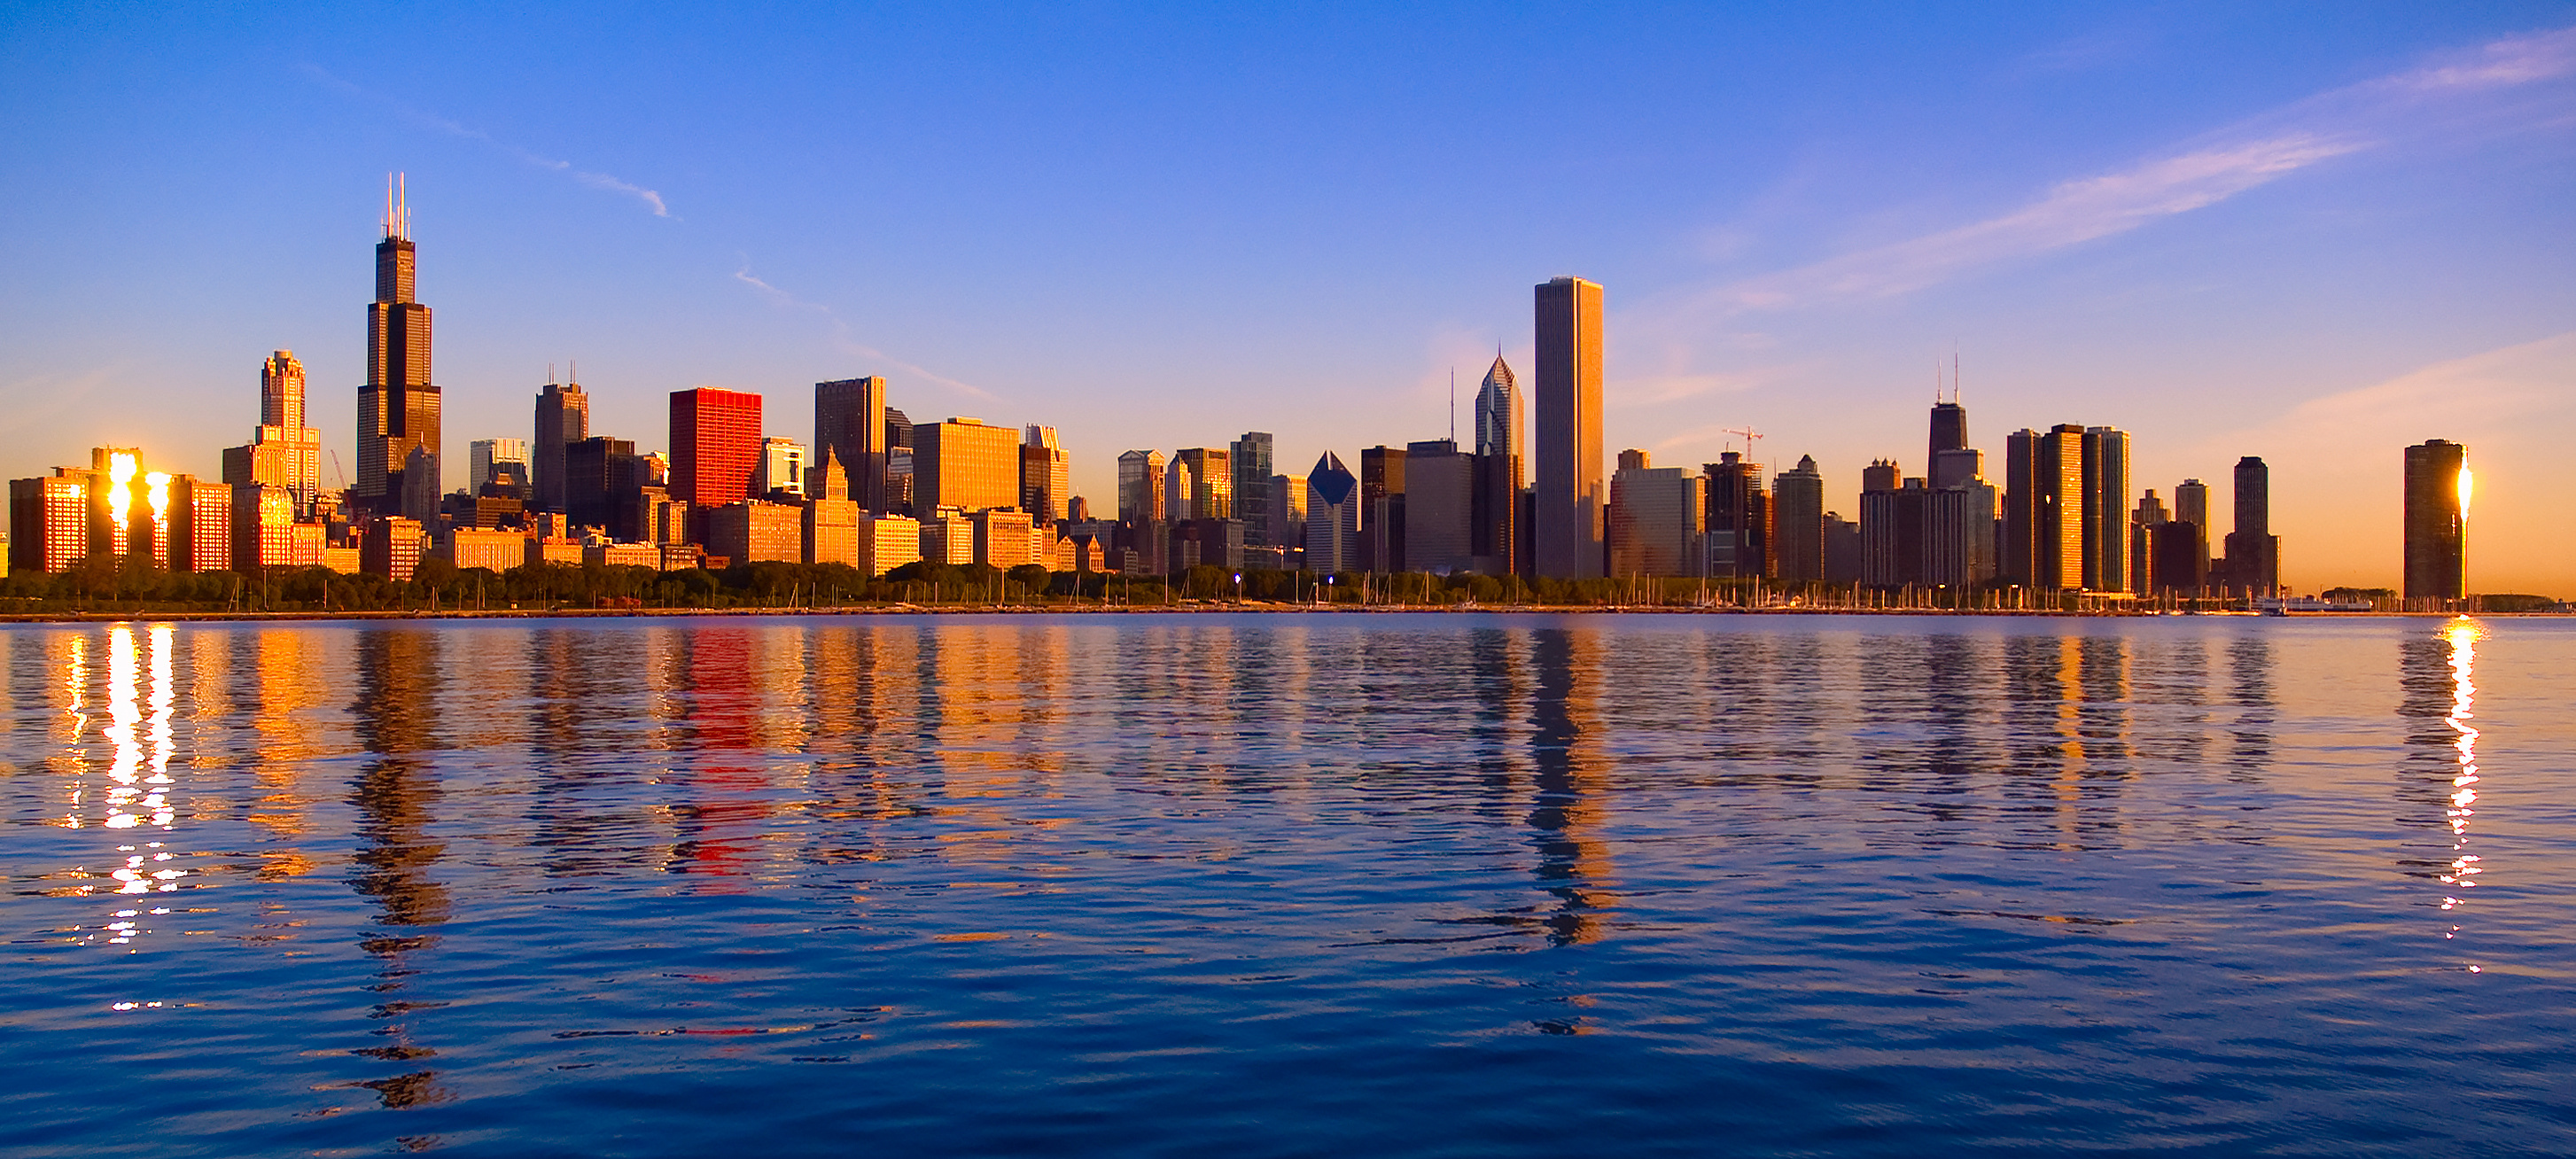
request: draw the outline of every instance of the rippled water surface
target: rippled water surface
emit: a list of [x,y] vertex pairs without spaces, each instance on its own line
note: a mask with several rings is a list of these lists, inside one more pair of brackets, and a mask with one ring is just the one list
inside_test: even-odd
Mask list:
[[8,876],[0,1012],[0,1148],[20,1154],[333,1154],[432,1149],[488,1154],[1103,1153],[1152,1155],[2067,1152],[2550,1154],[2576,1149],[2576,624],[2549,621],[1145,615],[0,628],[0,869]]

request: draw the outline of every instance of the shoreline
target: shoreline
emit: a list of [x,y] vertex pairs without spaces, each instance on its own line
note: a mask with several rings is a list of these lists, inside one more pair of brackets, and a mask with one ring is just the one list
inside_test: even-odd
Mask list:
[[1868,617],[2151,619],[2172,618],[2329,619],[2406,618],[2562,618],[2566,613],[2475,613],[2387,611],[2291,611],[2275,614],[2241,610],[2178,612],[2107,610],[2084,611],[1909,608],[1687,607],[1571,605],[1384,605],[1355,606],[1205,601],[1171,605],[880,605],[792,608],[527,608],[469,610],[80,612],[0,614],[0,625],[144,622],[255,623],[687,618],[692,617],[799,617],[1099,615],[1323,614],[1398,615],[1518,615],[1831,616]]

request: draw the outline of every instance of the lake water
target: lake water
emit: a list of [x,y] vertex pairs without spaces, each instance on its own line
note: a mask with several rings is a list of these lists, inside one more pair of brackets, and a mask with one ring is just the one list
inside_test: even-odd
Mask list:
[[2576,1139],[2576,623],[2538,620],[1985,619],[1320,614],[791,618],[0,627],[0,867],[8,880],[0,987],[0,1147],[16,1155],[1058,1153],[1169,1155],[2062,1152],[2568,1154]]

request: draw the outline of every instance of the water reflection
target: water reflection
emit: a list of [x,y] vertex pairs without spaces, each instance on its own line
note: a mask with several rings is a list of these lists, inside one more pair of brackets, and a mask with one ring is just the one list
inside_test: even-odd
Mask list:
[[[442,792],[430,755],[437,747],[434,715],[441,705],[440,633],[412,628],[364,629],[357,642],[356,697],[352,705],[358,738],[368,755],[350,786],[358,838],[350,887],[376,904],[375,930],[360,939],[359,948],[377,960],[376,982],[365,988],[375,997],[369,1014],[380,1023],[371,1033],[387,1042],[352,1050],[360,1056],[401,1063],[432,1057],[438,1051],[419,1042],[417,1015],[449,1004],[412,993],[414,981],[423,971],[418,959],[441,941],[431,930],[449,920],[452,904],[448,886],[435,875],[446,846],[432,832]],[[446,1099],[434,1070],[423,1069],[354,1084],[375,1091],[385,1108],[405,1108]]]
[[2463,618],[2449,622],[2438,633],[2410,638],[2401,645],[2401,715],[2411,719],[2409,766],[2419,771],[2401,783],[2401,796],[2427,814],[2439,810],[2444,845],[2439,856],[2417,856],[2400,859],[2408,874],[2431,879],[2444,888],[2440,907],[2446,919],[2445,939],[2457,939],[2468,898],[2486,869],[2481,856],[2469,852],[2470,827],[2479,798],[2478,730],[2474,725],[2476,647],[2486,634],[2479,622]]
[[1595,698],[1602,660],[1597,633],[1547,627],[1534,633],[1532,649],[1535,673],[1530,750],[1535,772],[1532,808],[1528,818],[1538,856],[1535,875],[1544,889],[1558,900],[1555,911],[1542,918],[1553,946],[1593,943],[1604,937],[1606,914],[1619,900],[1609,889],[1611,866],[1604,834],[1607,762],[1601,751],[1603,737]]

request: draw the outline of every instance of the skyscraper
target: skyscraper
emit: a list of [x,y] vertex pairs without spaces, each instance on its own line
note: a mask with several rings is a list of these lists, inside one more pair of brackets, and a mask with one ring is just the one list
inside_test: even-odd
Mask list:
[[2129,442],[2127,433],[2105,426],[2084,427],[2082,434],[2082,515],[2083,587],[2090,592],[2122,592],[2128,590],[2128,462]]
[[307,424],[306,401],[306,373],[290,350],[277,350],[262,364],[261,429],[255,443],[280,442],[288,465],[286,484],[296,494],[298,503],[309,510],[319,491],[319,432]]
[[1068,518],[1068,506],[1071,498],[1069,456],[1058,444],[1056,432],[1052,426],[1030,424],[1025,427],[1019,452],[1020,496],[1019,508],[1031,516],[1033,525],[1042,530],[1052,531],[1055,523]]
[[869,376],[855,379],[821,382],[815,384],[815,430],[812,454],[836,463],[846,482],[848,496],[865,513],[886,511],[885,477],[892,430],[886,405],[887,385],[883,377]]
[[1588,578],[1604,575],[1603,532],[1606,499],[1602,452],[1603,290],[1598,283],[1562,276],[1535,288],[1536,375],[1535,570],[1537,575],[1560,578]]
[[587,427],[588,399],[577,382],[556,383],[550,380],[541,390],[535,405],[535,435],[531,452],[531,510],[565,511],[565,446],[589,437]]
[[1396,572],[1410,569],[1406,559],[1406,539],[1407,450],[1382,445],[1363,449],[1359,476],[1361,492],[1360,518],[1362,535],[1356,566],[1365,571]]
[[2227,582],[2233,588],[2251,596],[2268,597],[2275,595],[2279,586],[2278,539],[2269,532],[2268,509],[2268,467],[2260,457],[2248,456],[2241,458],[2233,472],[2234,530],[2226,536]]
[[760,457],[753,481],[753,494],[766,498],[776,492],[787,492],[800,501],[806,495],[805,478],[807,463],[807,452],[805,446],[790,438],[768,437],[762,440]]
[[358,477],[355,494],[361,505],[386,506],[399,502],[404,488],[394,476],[405,469],[414,447],[425,451],[434,473],[440,452],[441,397],[431,373],[431,308],[416,301],[416,247],[409,237],[407,201],[400,183],[389,186],[382,240],[376,246],[375,299],[368,306],[369,375],[360,392],[357,425]]
[[1793,469],[1776,474],[1773,483],[1773,554],[1776,577],[1785,581],[1821,581],[1824,577],[1823,481],[1812,456],[1803,456]]
[[480,494],[482,488],[492,482],[497,473],[508,473],[522,489],[529,487],[529,444],[527,440],[512,438],[472,440],[469,446],[469,474],[467,485],[469,493]]
[[1243,521],[1245,544],[1256,547],[1278,546],[1281,542],[1272,526],[1271,498],[1268,483],[1275,470],[1273,437],[1269,432],[1247,432],[1229,445],[1233,484],[1232,491],[1236,518]]
[[1757,464],[1746,462],[1740,452],[1726,451],[1721,453],[1721,462],[1703,465],[1702,474],[1705,480],[1705,524],[1710,576],[1752,578],[1770,575],[1772,511]]
[[1306,570],[1320,574],[1340,574],[1356,569],[1360,498],[1359,480],[1329,451],[1322,454],[1308,476],[1304,528]]
[[[2191,530],[2188,534],[2194,545],[2189,550],[2178,545],[2182,532],[2166,532],[2168,546],[2164,548],[2173,557],[2159,562],[2159,574],[2167,576],[2190,576],[2192,581],[2186,586],[2176,579],[2173,586],[2198,590],[2206,582],[2209,565],[2208,538],[2210,528],[2207,485],[2195,478],[2185,480],[2175,488],[2173,522],[2188,524]],[[2182,557],[2187,550],[2192,558],[2187,561]]]
[[2404,598],[2409,601],[2455,601],[2465,598],[2465,523],[2471,498],[2471,475],[2464,445],[2437,439],[2406,448],[2404,463]]
[[1498,576],[1525,572],[1529,561],[1520,557],[1518,519],[1519,497],[1525,481],[1521,429],[1521,405],[1513,372],[1499,353],[1482,381],[1475,402],[1474,444],[1479,477],[1472,548],[1483,573]]
[[713,387],[698,387],[669,394],[669,436],[672,458],[668,491],[672,499],[702,507],[712,507],[739,502],[750,497],[762,450],[762,395]]
[[1186,466],[1189,472],[1188,494],[1190,514],[1186,516],[1175,514],[1172,518],[1221,519],[1234,518],[1232,465],[1228,451],[1212,448],[1184,448],[1176,452],[1173,461],[1175,468]]
[[1151,450],[1131,450],[1120,455],[1117,518],[1119,522],[1139,525],[1164,519],[1166,465],[1162,453]]
[[915,487],[913,503],[918,514],[926,517],[945,507],[968,513],[995,508],[1017,509],[1020,499],[1019,439],[1016,431],[967,417],[953,417],[941,423],[913,427]]
[[[2087,576],[2085,428],[2062,423],[2044,434],[2025,429],[2008,436],[2002,574],[2007,581],[2036,589],[2081,589]],[[2119,473],[2125,491],[2125,458]]]
[[1701,575],[1709,551],[1703,541],[1706,479],[1683,468],[1653,468],[1647,451],[1629,449],[1618,456],[1619,468],[1612,477],[1606,527],[1610,574],[1617,576],[1683,577]]
[[1405,511],[1404,556],[1407,570],[1448,574],[1474,571],[1478,567],[1473,523],[1477,510],[1478,455],[1460,452],[1454,441],[1442,439],[1410,442],[1405,451]]

